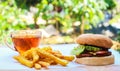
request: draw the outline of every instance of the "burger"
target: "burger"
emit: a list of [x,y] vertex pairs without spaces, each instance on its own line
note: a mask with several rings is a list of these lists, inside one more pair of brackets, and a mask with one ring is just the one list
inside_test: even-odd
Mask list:
[[113,44],[111,39],[103,35],[97,34],[83,34],[79,36],[76,38],[76,43],[80,44],[78,46],[73,48],[71,52],[73,54],[76,56],[75,62],[82,64],[89,65],[93,65],[97,66],[106,65],[113,64],[114,62],[114,57],[110,51],[109,50]]

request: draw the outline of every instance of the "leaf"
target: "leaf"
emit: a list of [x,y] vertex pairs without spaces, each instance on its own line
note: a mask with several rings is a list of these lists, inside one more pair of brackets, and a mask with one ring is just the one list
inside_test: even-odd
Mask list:
[[85,49],[85,47],[84,46],[80,46],[80,45],[76,47],[71,51],[71,54],[76,55],[78,55],[82,53]]
[[91,24],[85,23],[85,28],[84,26],[85,30],[88,30],[92,28],[93,27],[89,25]]

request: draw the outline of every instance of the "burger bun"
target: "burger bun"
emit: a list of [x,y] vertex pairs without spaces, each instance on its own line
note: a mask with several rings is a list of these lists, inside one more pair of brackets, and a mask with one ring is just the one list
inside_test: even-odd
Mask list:
[[79,63],[80,64],[88,65],[93,66],[98,66],[109,65],[114,63],[114,56],[112,55],[108,56],[100,57],[86,57],[80,58],[76,58],[75,62]]
[[111,48],[111,47],[113,44],[111,39],[103,35],[99,34],[83,34],[77,37],[79,38],[76,39],[76,43],[83,45],[89,45],[101,47],[106,48]]

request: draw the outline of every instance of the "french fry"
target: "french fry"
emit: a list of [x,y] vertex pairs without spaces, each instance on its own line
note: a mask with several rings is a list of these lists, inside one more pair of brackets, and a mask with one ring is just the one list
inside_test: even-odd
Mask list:
[[42,58],[44,59],[39,59],[39,61],[43,61],[48,63],[51,64],[55,63],[54,60],[53,60],[49,58]]
[[68,56],[58,55],[54,55],[62,59],[64,59],[70,61],[74,60],[75,57],[73,56]]
[[57,63],[63,65],[61,66],[65,66],[69,63],[67,62],[69,61],[61,59],[45,51],[39,48],[39,50],[37,50],[38,52],[44,56],[48,57],[52,59]]
[[74,60],[75,57],[73,56],[63,56],[62,58],[66,60],[70,61]]
[[50,52],[52,51],[52,48],[49,46],[47,46],[43,48],[40,48],[45,51]]
[[63,54],[59,51],[52,51],[51,53],[56,56],[62,59],[69,60],[67,61],[71,61],[76,57],[72,56],[67,56],[61,55]]
[[37,63],[36,62],[34,66],[35,68],[36,69],[41,69],[41,65]]
[[33,61],[34,63],[38,61],[39,60],[39,56],[34,48],[34,51],[32,48],[32,55]]
[[54,50],[49,46],[42,48],[33,48],[23,53],[18,56],[14,56],[14,60],[15,59],[22,64],[26,66],[31,68],[34,67],[36,69],[41,69],[43,67],[47,68],[49,65],[54,65],[59,64],[63,66],[66,66],[68,63],[68,61],[72,61],[74,58],[74,56],[66,56],[62,55],[62,53],[60,51]]
[[32,59],[32,54],[31,56],[32,50],[28,50],[22,54],[20,55],[22,56],[28,59],[28,60]]
[[42,61],[37,62],[43,67],[47,68],[50,64],[46,62]]
[[50,53],[54,55],[59,55],[59,56],[63,54],[59,51],[51,51]]
[[33,62],[28,60],[23,57],[19,55],[20,56],[14,56],[14,60],[15,59],[21,63],[22,64],[28,67],[32,68],[33,66]]

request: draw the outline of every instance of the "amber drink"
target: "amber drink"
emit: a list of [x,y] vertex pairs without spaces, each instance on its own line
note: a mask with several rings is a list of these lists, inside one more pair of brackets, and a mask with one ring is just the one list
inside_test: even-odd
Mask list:
[[18,32],[15,33],[15,32],[11,34],[12,39],[14,46],[14,47],[16,50],[16,52],[17,50],[20,54],[32,48],[35,48],[39,46],[41,39],[42,35],[41,37],[42,33],[39,31],[27,30],[23,30]]

